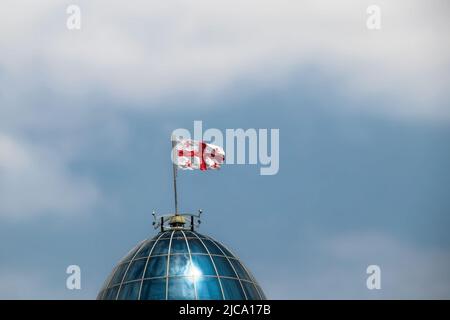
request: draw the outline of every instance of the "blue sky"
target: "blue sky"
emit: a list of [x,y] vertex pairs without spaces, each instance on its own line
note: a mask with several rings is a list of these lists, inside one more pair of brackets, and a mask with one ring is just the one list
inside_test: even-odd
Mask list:
[[[446,39],[448,5],[443,1],[431,1],[425,6],[418,1],[379,2],[383,15],[381,31],[368,31],[365,25],[367,1],[343,1],[339,6],[330,1],[229,2],[214,6],[207,2],[163,4],[138,0],[133,8],[121,3],[111,4],[107,11],[103,2],[77,1],[82,11],[82,30],[69,32],[65,27],[65,1],[44,1],[39,5],[23,0],[11,2],[0,15],[0,298],[92,299],[117,261],[140,240],[153,236],[151,210],[166,213],[173,209],[169,135],[175,128],[193,129],[193,120],[202,120],[204,128],[278,128],[280,132],[280,170],[276,176],[261,176],[256,165],[228,165],[218,172],[181,172],[179,176],[180,204],[184,211],[205,210],[201,231],[229,245],[256,275],[268,297],[277,299],[322,298],[450,298],[450,222],[449,115],[449,48]],[[82,271],[82,290],[69,291],[65,287],[67,265],[78,264]],[[366,268],[375,263],[382,269],[382,290],[369,291],[366,287]]]

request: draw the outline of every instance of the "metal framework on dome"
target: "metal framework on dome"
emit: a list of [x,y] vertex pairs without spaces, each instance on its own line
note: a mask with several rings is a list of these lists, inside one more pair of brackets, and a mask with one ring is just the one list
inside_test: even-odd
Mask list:
[[154,210],[152,213],[153,219],[154,217],[153,225],[155,229],[160,228],[160,231],[163,232],[167,230],[189,230],[193,231],[200,226],[201,222],[201,216],[203,212],[200,208],[197,214],[189,213],[178,213],[172,214],[158,215]]

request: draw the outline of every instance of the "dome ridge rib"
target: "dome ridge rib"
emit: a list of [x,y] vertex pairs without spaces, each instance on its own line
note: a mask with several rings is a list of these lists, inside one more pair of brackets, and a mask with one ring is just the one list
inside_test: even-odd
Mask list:
[[170,232],[171,232],[169,244],[168,249],[168,255],[166,271],[166,288],[165,290],[166,300],[168,300],[169,288],[169,274],[171,251],[173,235],[175,231],[171,230]]
[[248,298],[241,280],[236,270],[235,269],[234,265],[233,265],[228,257],[228,256],[222,249],[219,245],[217,245],[215,240],[209,236],[206,236],[213,244],[219,248],[219,249],[223,254],[230,264],[232,268],[235,273],[237,278],[239,279],[239,282],[243,292],[244,292],[245,300],[249,300]]
[[225,297],[223,289],[222,282],[219,275],[216,265],[213,258],[212,258],[211,254],[201,238],[199,237],[198,237],[197,233],[193,232],[194,236],[200,241],[210,257],[212,263],[215,271],[218,278],[219,283],[221,291],[223,301],[224,299],[225,301]]
[[146,271],[148,266],[148,263],[153,252],[153,250],[156,244],[162,236],[165,233],[161,233],[161,234],[153,244],[151,250],[150,249],[147,259],[146,257],[146,261],[142,275],[141,281],[139,289],[138,298],[139,301],[140,299],[142,290],[142,286],[145,276]]
[[[190,264],[189,269],[191,273],[193,272],[194,264],[193,264],[191,251],[189,246],[187,238],[183,230],[181,230],[181,234],[182,233],[187,246],[189,258]],[[196,285],[196,281],[193,281],[194,293],[195,299],[198,300],[198,295]]]

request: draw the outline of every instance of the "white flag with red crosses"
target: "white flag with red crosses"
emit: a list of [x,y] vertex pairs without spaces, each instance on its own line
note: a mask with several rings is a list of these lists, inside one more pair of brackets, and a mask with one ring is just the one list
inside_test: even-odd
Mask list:
[[175,152],[175,164],[179,169],[190,170],[199,169],[203,171],[210,169],[219,169],[224,162],[225,158],[225,152],[221,147],[203,142],[204,141],[197,141],[189,139],[177,139],[175,145],[174,154]]

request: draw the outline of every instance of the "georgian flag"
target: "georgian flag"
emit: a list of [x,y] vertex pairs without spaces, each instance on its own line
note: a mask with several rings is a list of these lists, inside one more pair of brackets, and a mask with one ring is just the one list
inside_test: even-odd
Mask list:
[[174,162],[177,167],[184,170],[190,170],[199,169],[203,171],[210,169],[219,169],[225,158],[225,152],[221,147],[203,142],[204,141],[197,141],[189,139],[177,139],[175,142],[175,157]]

